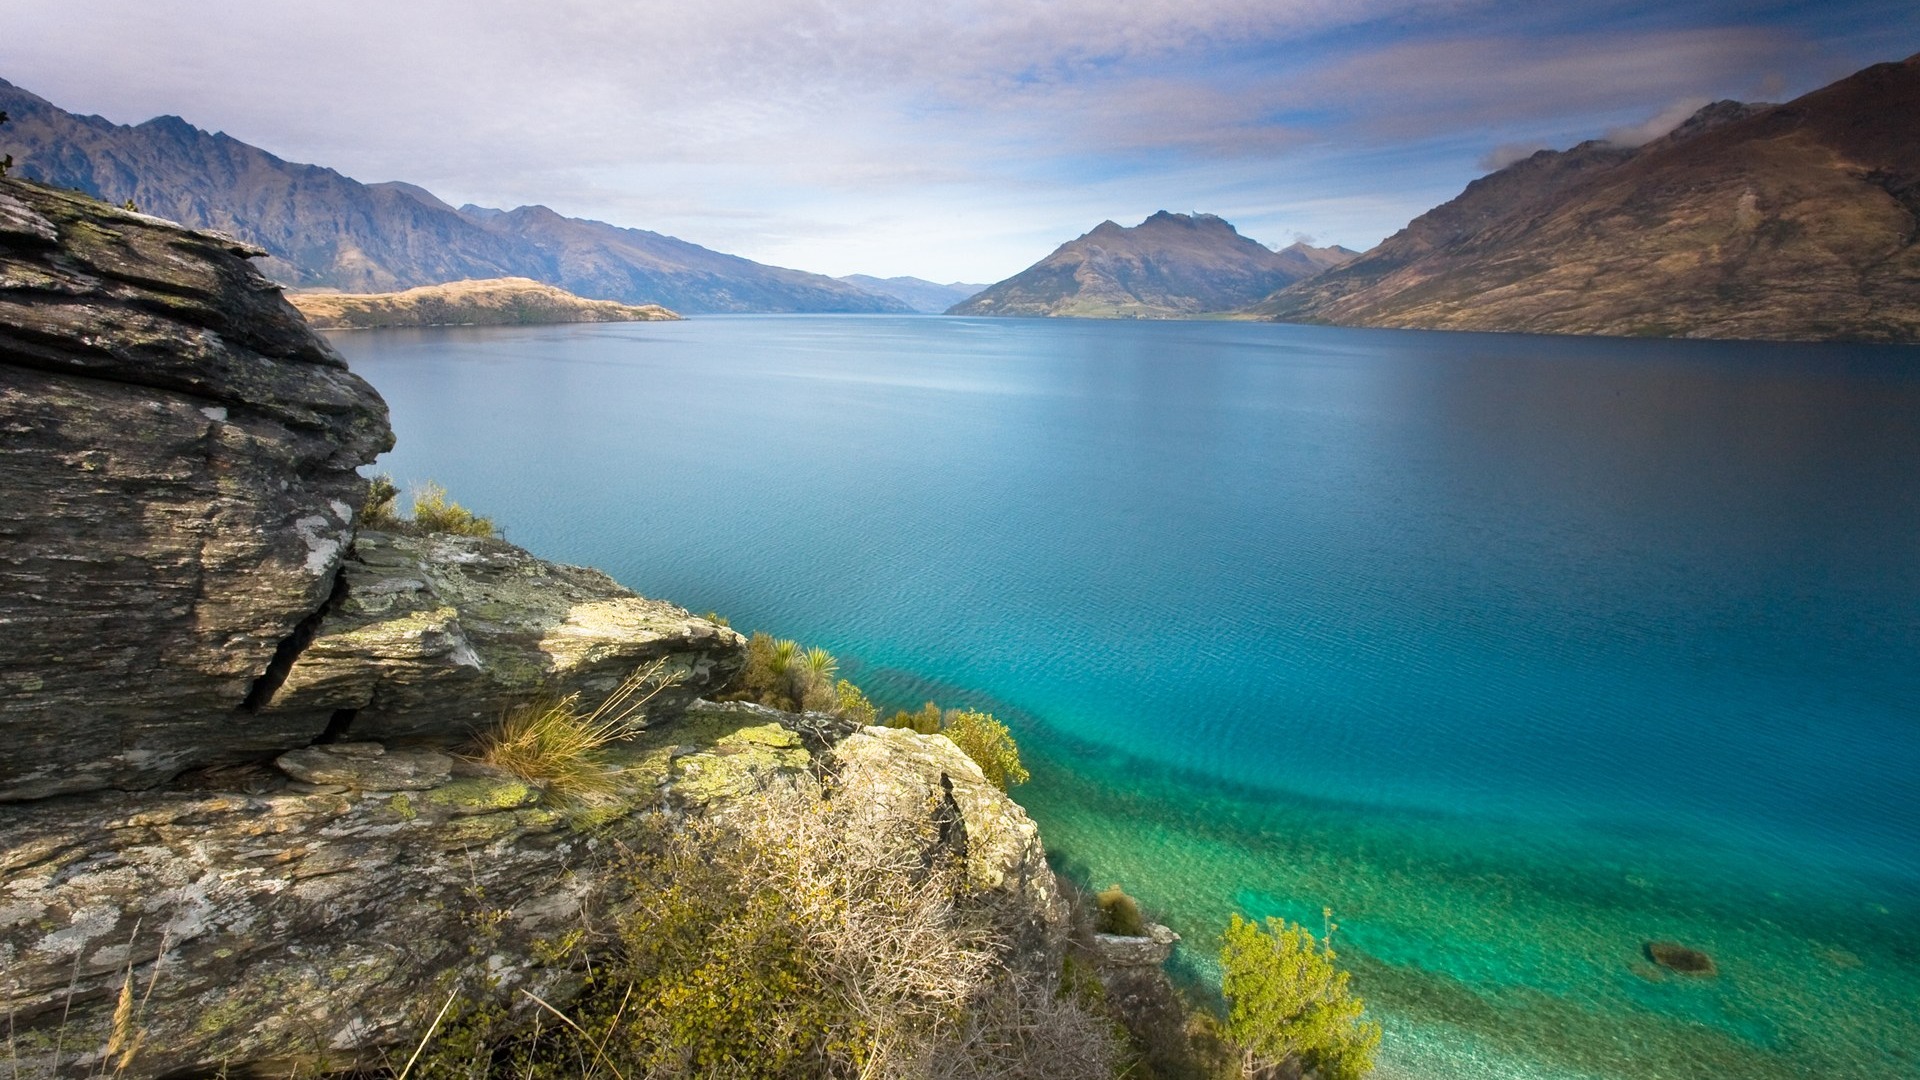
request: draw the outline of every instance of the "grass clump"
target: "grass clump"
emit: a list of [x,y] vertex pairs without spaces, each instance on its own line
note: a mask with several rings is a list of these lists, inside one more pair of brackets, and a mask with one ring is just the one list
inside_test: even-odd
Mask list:
[[1098,913],[1096,920],[1096,930],[1101,933],[1131,937],[1144,936],[1146,924],[1136,900],[1125,892],[1117,883],[1096,894]]
[[1370,1072],[1382,1032],[1379,1023],[1364,1019],[1364,1002],[1350,991],[1348,973],[1336,967],[1330,922],[1326,940],[1318,942],[1307,928],[1270,916],[1262,924],[1235,913],[1221,941],[1222,993],[1229,1006],[1226,1035],[1240,1052],[1245,1077],[1269,1075],[1291,1063],[1306,1067],[1323,1080],[1359,1080]]
[[1020,760],[1017,744],[1006,725],[987,712],[961,709],[941,710],[934,702],[926,702],[919,711],[913,712],[900,711],[886,721],[886,726],[913,730],[921,734],[943,734],[980,766],[987,779],[1002,790],[1027,782],[1031,776]]
[[509,709],[498,726],[478,737],[474,758],[543,787],[549,799],[583,805],[605,804],[615,796],[618,779],[603,750],[610,744],[638,733],[644,723],[645,707],[661,692],[682,680],[679,673],[668,674],[664,658],[638,668],[594,710],[582,711],[578,693],[555,699],[537,700]]
[[490,518],[480,516],[448,498],[447,490],[437,483],[427,482],[413,493],[411,517],[402,517],[395,508],[400,491],[390,475],[380,474],[370,479],[368,491],[359,514],[360,525],[370,529],[418,534],[434,533],[492,538],[498,535],[498,529]]

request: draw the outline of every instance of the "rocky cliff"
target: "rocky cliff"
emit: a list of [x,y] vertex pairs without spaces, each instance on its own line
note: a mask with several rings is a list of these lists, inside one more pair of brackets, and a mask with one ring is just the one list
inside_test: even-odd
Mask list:
[[322,166],[290,162],[221,133],[208,133],[173,115],[129,126],[71,113],[0,79],[0,108],[12,116],[2,138],[22,177],[78,190],[116,204],[130,199],[139,207],[195,226],[222,230],[261,247],[265,274],[289,285],[373,293],[460,280],[515,276],[531,278],[586,297],[636,304],[660,304],[681,312],[907,312],[906,304],[821,275],[762,264],[655,232],[566,217],[538,204],[504,211],[472,206],[454,208],[416,185],[396,182],[365,184]]
[[1107,220],[1085,235],[1063,245],[1031,267],[952,306],[949,315],[1052,316],[1165,318],[1231,310],[1343,261],[1353,253],[1339,248],[1312,248],[1301,243],[1277,252],[1239,234],[1232,225],[1217,216],[1173,214],[1162,210],[1131,229]]
[[[494,994],[512,1023],[534,1008],[521,989],[564,1004],[605,921],[628,908],[613,853],[646,843],[659,816],[720,813],[803,788],[936,826],[1030,971],[1056,964],[1063,915],[1034,825],[945,738],[854,727],[833,717],[700,701],[739,671],[744,642],[733,630],[623,589],[600,572],[548,563],[497,539],[367,532],[353,522],[365,486],[354,471],[392,443],[383,404],[248,264],[245,245],[23,182],[0,180],[0,574],[0,726],[10,750],[0,757],[0,1007],[10,1018],[7,1054],[21,1076],[303,1075],[393,1062],[456,994]],[[638,666],[657,662],[678,681],[649,705],[640,733],[611,749],[618,791],[590,807],[462,754],[510,705],[570,694],[602,696]]]
[[1544,151],[1472,183],[1459,197],[1423,215],[1359,259],[1282,291],[1249,309],[1255,317],[1339,325],[1592,334],[1808,340],[1917,341],[1920,333],[1920,57],[1874,67],[1783,105],[1712,104],[1670,134],[1636,149],[1591,142],[1564,152]]

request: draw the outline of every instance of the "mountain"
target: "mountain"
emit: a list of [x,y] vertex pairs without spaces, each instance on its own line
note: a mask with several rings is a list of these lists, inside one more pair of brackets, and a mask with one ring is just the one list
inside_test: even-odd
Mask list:
[[1120,317],[1165,318],[1237,309],[1322,269],[1340,256],[1331,249],[1310,248],[1300,243],[1279,253],[1239,234],[1229,222],[1209,214],[1182,215],[1160,211],[1131,229],[1107,220],[1024,271],[950,308],[949,315]]
[[823,276],[760,264],[657,233],[564,217],[541,205],[505,211],[469,206],[456,209],[416,185],[400,183],[363,184],[327,168],[289,162],[223,134],[210,134],[170,115],[129,127],[99,117],[74,115],[0,79],[0,108],[12,116],[0,133],[0,151],[14,155],[18,176],[89,193],[116,204],[129,198],[144,211],[196,227],[217,229],[264,248],[273,256],[256,264],[270,276],[290,286],[376,292],[469,279],[526,277],[587,297],[666,305],[685,312],[793,311],[906,312],[907,304]]
[[921,313],[939,313],[985,289],[986,285],[955,282],[943,285],[915,277],[906,276],[883,279],[867,275],[857,274],[842,276],[838,280],[870,292],[895,298]]
[[396,293],[376,294],[325,292],[293,292],[285,297],[317,328],[361,328],[448,325],[521,325],[596,322],[658,321],[678,319],[677,314],[657,305],[631,306],[612,301],[584,299],[560,289],[525,278],[503,278],[422,286]]
[[1358,259],[1284,290],[1248,310],[1256,318],[1349,325],[1559,333],[1805,340],[1920,341],[1920,55],[1902,62],[1877,65],[1781,106],[1715,102],[1668,135],[1635,149],[1591,141],[1564,152],[1543,151],[1471,183],[1459,197],[1423,215]]

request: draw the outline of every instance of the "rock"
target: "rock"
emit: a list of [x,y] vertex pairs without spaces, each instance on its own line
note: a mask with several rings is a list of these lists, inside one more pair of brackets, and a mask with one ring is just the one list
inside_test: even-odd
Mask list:
[[[821,722],[752,705],[698,703],[614,750],[625,780],[617,804],[575,813],[541,805],[539,788],[480,765],[374,743],[331,744],[283,755],[279,763],[301,783],[246,769],[209,771],[207,782],[235,781],[244,771],[256,793],[170,790],[95,793],[0,807],[0,1009],[11,1016],[23,1076],[97,1076],[118,992],[129,975],[147,998],[134,1019],[146,1036],[125,1080],[180,1074],[313,1073],[379,1065],[404,1056],[452,985],[482,973],[506,996],[522,988],[561,1004],[578,980],[570,967],[555,964],[554,943],[624,902],[610,854],[646,835],[638,812],[654,807],[726,814],[782,784],[813,784],[837,768],[833,798],[886,799],[908,813],[939,815],[953,807],[972,876],[1001,897],[989,906],[1019,950],[1010,959],[1031,971],[1058,971],[1065,915],[1033,823],[944,737],[866,728],[838,744],[815,743],[802,731]],[[376,792],[371,770],[435,757],[451,769],[414,769],[404,780],[439,774],[433,786]]]
[[314,785],[342,785],[349,789],[372,791],[426,790],[442,785],[451,777],[454,758],[429,750],[404,750],[389,752],[380,743],[346,743],[303,748],[287,752],[275,759],[275,765],[293,778]]
[[0,181],[0,739],[0,800],[159,782],[192,765],[239,761],[306,743],[321,730],[251,715],[242,707],[282,646],[331,593],[366,483],[354,472],[392,443],[385,404],[256,272],[219,238],[12,179]]
[[1097,963],[1105,967],[1158,967],[1166,962],[1181,936],[1162,924],[1148,923],[1142,936],[1133,936],[1096,933],[1091,936],[1091,948]]
[[1704,952],[1674,942],[1654,941],[1643,944],[1643,950],[1647,958],[1661,967],[1681,974],[1705,977],[1717,975],[1717,966],[1711,957]]
[[299,727],[334,724],[336,738],[345,730],[356,739],[427,739],[451,745],[497,719],[506,707],[541,694],[579,693],[591,705],[613,691],[637,667],[661,658],[683,681],[654,700],[649,716],[671,715],[699,695],[724,687],[745,661],[741,635],[668,603],[639,597],[599,571],[550,563],[500,540],[440,535],[412,536],[362,531],[341,571],[339,593],[271,696],[260,708],[261,717]]
[[1046,858],[1036,825],[1008,795],[986,780],[979,767],[944,735],[923,735],[907,729],[866,726],[833,747],[830,758],[838,779],[834,798],[855,798],[889,803],[904,809],[930,807],[958,819],[969,878],[976,887],[1000,893],[1030,917],[1018,949],[1031,955],[1040,950],[1053,957],[1049,966],[1057,970],[1058,952],[1063,946],[1068,910]]

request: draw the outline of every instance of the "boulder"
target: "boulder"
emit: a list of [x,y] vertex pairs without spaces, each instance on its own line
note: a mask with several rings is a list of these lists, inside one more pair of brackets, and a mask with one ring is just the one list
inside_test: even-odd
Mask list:
[[0,179],[0,740],[0,800],[158,783],[194,764],[241,760],[304,743],[319,733],[307,721],[256,716],[244,706],[282,647],[330,596],[366,483],[355,471],[392,445],[385,404],[255,271],[234,241],[33,184]]
[[538,696],[578,693],[590,704],[605,697],[639,666],[661,659],[680,682],[658,696],[647,715],[665,716],[728,683],[744,663],[744,639],[737,633],[671,604],[638,596],[599,571],[547,562],[503,541],[465,536],[392,534],[362,530],[342,565],[337,592],[281,680],[257,705],[261,718],[299,728],[331,728],[331,738],[461,742],[513,704]]
[[1109,968],[1141,967],[1158,968],[1168,960],[1181,936],[1162,924],[1150,923],[1145,928],[1145,933],[1137,936],[1096,933],[1091,936],[1090,947],[1097,964]]

